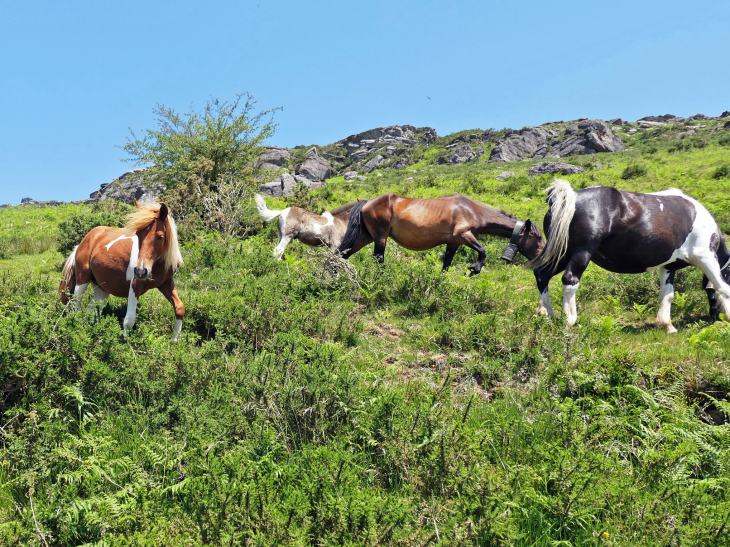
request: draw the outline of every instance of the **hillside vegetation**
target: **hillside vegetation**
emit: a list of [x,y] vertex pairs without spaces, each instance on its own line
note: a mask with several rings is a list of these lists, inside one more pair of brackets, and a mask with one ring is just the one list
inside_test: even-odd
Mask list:
[[[54,208],[20,207],[0,210],[0,545],[456,545],[583,546],[726,545],[730,523],[730,372],[730,329],[726,323],[708,324],[708,306],[698,269],[679,271],[672,316],[679,333],[670,335],[653,327],[659,298],[657,274],[616,275],[590,265],[578,291],[579,322],[568,330],[559,311],[552,322],[535,315],[538,291],[521,255],[511,267],[498,260],[506,240],[485,238],[488,260],[480,276],[464,277],[474,252],[461,248],[448,274],[439,275],[442,248],[416,254],[389,243],[383,268],[374,262],[370,246],[344,263],[294,241],[281,262],[274,261],[275,225],[258,226],[243,240],[180,227],[185,264],[174,278],[187,310],[180,343],[171,344],[172,308],[158,292],[140,299],[136,327],[125,341],[120,324],[127,302],[112,297],[96,321],[94,311],[70,313],[55,302],[64,256],[56,250],[59,223],[101,213],[87,205]],[[587,170],[567,177],[576,189],[600,184],[645,192],[677,187],[703,202],[730,234],[730,131],[710,120],[693,136],[681,139],[664,126],[623,137],[627,151],[562,159]],[[273,209],[296,203],[318,212],[346,202],[392,191],[412,197],[433,197],[456,192],[540,224],[547,208],[544,191],[552,179],[525,174],[534,162],[488,164],[488,153],[462,166],[436,166],[451,140],[447,137],[414,150],[408,170],[373,172],[362,182],[331,179],[323,189],[268,202]],[[552,282],[553,302],[561,298],[558,277]],[[516,172],[513,178],[495,179],[504,169]]]

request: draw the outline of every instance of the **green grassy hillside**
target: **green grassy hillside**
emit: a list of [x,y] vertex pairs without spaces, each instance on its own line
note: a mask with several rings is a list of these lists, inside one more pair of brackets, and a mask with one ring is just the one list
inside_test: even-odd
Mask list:
[[[91,312],[69,313],[55,302],[63,255],[53,250],[58,224],[84,209],[17,208],[0,210],[0,240],[6,253],[0,268],[0,545],[616,545],[726,545],[730,517],[729,326],[707,323],[708,306],[697,269],[679,272],[673,317],[679,332],[670,336],[652,326],[658,303],[657,274],[622,276],[589,266],[578,293],[579,324],[567,330],[558,311],[553,322],[534,316],[538,290],[522,256],[510,267],[498,260],[506,241],[487,237],[488,259],[481,276],[463,276],[474,252],[461,248],[448,275],[439,275],[442,248],[416,254],[389,244],[383,269],[373,262],[371,246],[343,264],[294,241],[280,263],[271,259],[277,232],[272,224],[243,241],[199,233],[182,242],[185,264],[175,277],[187,311],[180,344],[170,343],[173,310],[158,292],[141,297],[136,326],[127,342],[121,332],[126,301],[112,298],[97,321]],[[563,159],[586,168],[586,173],[567,177],[576,188],[603,184],[642,192],[678,187],[702,201],[730,234],[730,178],[721,169],[730,162],[730,148],[719,122],[707,122],[690,147],[662,128],[626,136],[627,152]],[[434,165],[449,138],[421,150],[419,161],[408,170],[375,173],[359,184],[333,178],[325,189],[284,201],[269,200],[271,208],[296,203],[317,210],[390,191],[423,198],[458,192],[523,218],[542,221],[549,178],[525,175],[532,163],[487,164],[488,152],[474,163],[456,167]],[[560,302],[560,282],[552,282],[553,302]],[[515,171],[515,178],[497,181],[502,170]]]

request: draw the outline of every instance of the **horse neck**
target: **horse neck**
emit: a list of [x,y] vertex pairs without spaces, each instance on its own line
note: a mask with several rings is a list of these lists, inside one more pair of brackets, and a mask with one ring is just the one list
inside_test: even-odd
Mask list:
[[508,215],[488,206],[478,203],[477,212],[480,218],[480,226],[479,233],[482,234],[497,235],[495,236],[510,238],[518,219],[513,218]]

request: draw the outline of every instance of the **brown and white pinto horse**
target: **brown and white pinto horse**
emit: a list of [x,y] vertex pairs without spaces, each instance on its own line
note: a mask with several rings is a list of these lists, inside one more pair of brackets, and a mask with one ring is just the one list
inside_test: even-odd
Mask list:
[[540,295],[537,314],[553,316],[548,286],[551,278],[563,271],[563,309],[569,326],[577,321],[576,294],[582,275],[590,261],[611,272],[631,274],[659,268],[660,285],[660,303],[656,325],[670,333],[677,332],[671,322],[671,305],[674,295],[675,271],[691,265],[700,268],[704,274],[703,285],[709,299],[711,319],[718,319],[721,313],[730,321],[730,254],[716,221],[702,204],[676,189],[647,194],[622,191],[611,187],[594,187],[575,191],[566,180],[556,179],[548,189],[549,210],[544,220],[544,230],[547,235],[547,243],[542,254],[532,263]]
[[337,250],[347,258],[359,249],[358,245],[365,234],[375,242],[374,255],[383,263],[387,237],[391,238],[404,248],[417,251],[427,250],[445,243],[446,250],[444,255],[442,273],[448,271],[456,251],[462,244],[478,251],[478,260],[469,267],[472,275],[480,273],[486,258],[486,251],[476,237],[481,234],[486,234],[509,238],[511,244],[502,257],[510,262],[514,256],[514,250],[509,252],[513,243],[518,251],[531,260],[541,252],[545,242],[538,227],[528,220],[523,223],[508,215],[490,207],[474,201],[460,194],[454,194],[432,199],[406,198],[389,193],[364,202],[357,202],[350,213],[347,230]]
[[[298,239],[304,244],[315,247],[324,246],[334,250],[338,247],[347,228],[347,221],[351,210],[357,202],[350,203],[336,208],[321,215],[317,215],[298,207],[288,207],[282,210],[269,210],[263,197],[258,194],[254,196],[260,216],[265,222],[269,222],[278,217],[278,243],[274,250],[274,257],[280,260],[286,248],[293,239]],[[358,238],[354,246],[358,250],[373,241],[366,232]]]
[[172,276],[182,263],[177,237],[177,227],[165,203],[143,206],[135,202],[138,209],[128,215],[125,229],[100,226],[92,229],[70,255],[63,269],[63,279],[59,288],[60,299],[65,305],[68,301],[68,293],[72,294],[72,304],[78,311],[83,293],[91,283],[94,291],[94,300],[98,302],[105,300],[110,294],[128,299],[127,312],[123,322],[125,338],[135,322],[138,298],[147,291],[157,287],[174,307],[175,317],[173,340],[177,340],[182,327],[185,308],[178,295]]

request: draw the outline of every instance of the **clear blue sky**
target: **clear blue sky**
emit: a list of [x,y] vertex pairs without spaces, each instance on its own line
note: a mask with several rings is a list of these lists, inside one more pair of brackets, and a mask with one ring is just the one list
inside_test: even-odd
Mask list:
[[157,103],[183,110],[192,103],[201,106],[211,97],[231,100],[237,92],[250,91],[264,108],[284,106],[275,119],[280,124],[271,145],[326,144],[371,127],[399,124],[434,127],[441,135],[468,128],[513,128],[578,117],[636,119],[645,115],[702,113],[715,116],[730,108],[730,3],[716,0],[587,2],[415,0],[325,1],[124,1],[30,1],[0,3],[0,202],[19,203],[21,198],[79,200],[132,166],[119,161],[129,126],[137,131],[154,126],[153,109]]

